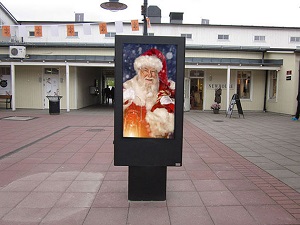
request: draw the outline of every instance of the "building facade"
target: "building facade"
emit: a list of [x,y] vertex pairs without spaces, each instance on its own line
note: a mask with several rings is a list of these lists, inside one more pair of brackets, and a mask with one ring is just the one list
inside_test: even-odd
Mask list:
[[[267,111],[286,114],[294,114],[296,110],[296,97],[299,90],[299,57],[300,27],[273,27],[237,26],[202,24],[183,24],[177,21],[168,23],[152,23],[147,35],[164,36],[182,36],[186,39],[185,62],[185,77],[184,110],[211,110],[217,88],[222,88],[221,103],[221,110],[227,110],[233,94],[238,94],[244,111]],[[104,102],[102,91],[108,84],[113,86],[114,75],[114,57],[115,35],[143,35],[142,24],[139,31],[133,31],[130,23],[107,23],[107,33],[100,34],[101,26],[99,22],[73,22],[17,21],[2,4],[0,5],[2,29],[6,26],[10,26],[10,36],[0,36],[0,79],[7,81],[5,87],[0,87],[0,96],[7,93],[12,95],[12,111],[19,108],[46,109],[50,106],[46,96],[53,95],[62,96],[61,103],[61,108],[69,111]],[[73,35],[68,35],[69,24],[73,29]],[[37,35],[37,29],[41,29],[41,34]]]

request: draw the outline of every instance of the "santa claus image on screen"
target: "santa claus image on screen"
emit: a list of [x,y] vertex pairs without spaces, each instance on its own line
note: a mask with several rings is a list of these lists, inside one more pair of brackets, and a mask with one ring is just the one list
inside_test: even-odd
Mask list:
[[159,50],[152,48],[137,57],[134,62],[134,69],[137,75],[123,83],[123,136],[126,137],[153,138],[173,138],[174,132],[174,121],[175,99],[175,82],[168,79],[167,72],[167,66],[165,56]]

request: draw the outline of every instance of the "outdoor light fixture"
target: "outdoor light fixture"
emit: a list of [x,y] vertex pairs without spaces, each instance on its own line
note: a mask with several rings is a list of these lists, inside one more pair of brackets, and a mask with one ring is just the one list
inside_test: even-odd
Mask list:
[[[123,3],[120,3],[119,0],[109,0],[109,2],[105,2],[99,5],[102,7],[102,8],[108,10],[116,12],[116,11],[123,10],[127,8],[127,5]],[[143,24],[144,30],[143,35],[146,36],[148,35],[147,30],[147,9],[148,1],[146,0],[144,0],[144,3],[141,8],[141,15],[143,15],[143,19],[144,25]]]
[[119,0],[109,0],[109,2],[105,2],[99,5],[103,8],[111,11],[116,11],[123,10],[127,8],[127,5],[122,3],[119,3]]

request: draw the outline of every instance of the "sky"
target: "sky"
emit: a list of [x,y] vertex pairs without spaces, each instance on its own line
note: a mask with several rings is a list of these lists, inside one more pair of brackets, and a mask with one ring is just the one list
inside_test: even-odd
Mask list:
[[[300,27],[300,0],[207,0],[148,0],[148,5],[155,5],[160,7],[162,16],[161,23],[170,23],[169,12],[179,12],[183,13],[183,24],[200,24],[202,19],[208,19],[210,24],[225,25],[275,26],[284,27]],[[75,13],[84,13],[84,21],[91,22],[110,22],[119,21],[128,22],[134,19],[142,20],[141,11],[141,6],[145,0],[120,0],[120,2],[127,4],[128,8],[124,10],[116,12],[112,12],[101,8],[100,4],[108,0],[87,0],[83,1],[75,0],[53,0],[49,1],[41,0],[0,0],[0,1],[12,14],[18,21],[75,21]]]

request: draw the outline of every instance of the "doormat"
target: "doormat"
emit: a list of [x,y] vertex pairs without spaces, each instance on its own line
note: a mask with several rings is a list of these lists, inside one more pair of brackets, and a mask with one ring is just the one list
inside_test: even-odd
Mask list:
[[2,118],[2,120],[6,120],[17,121],[26,121],[31,120],[36,118],[38,117],[23,116],[12,116],[8,117]]

